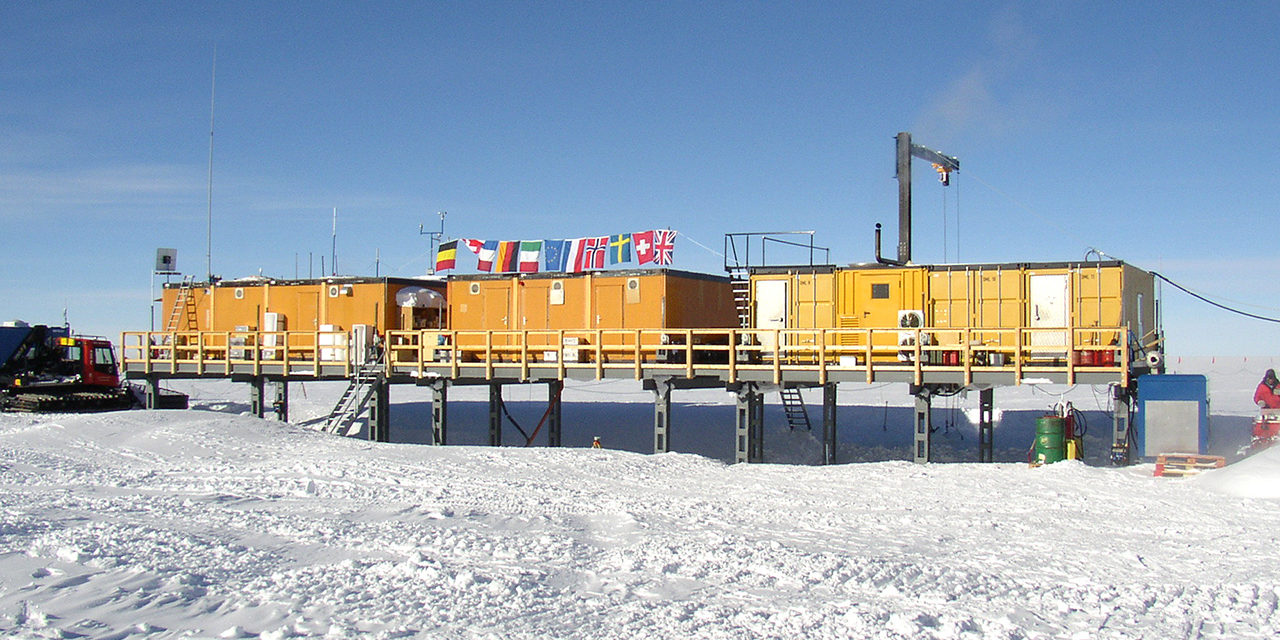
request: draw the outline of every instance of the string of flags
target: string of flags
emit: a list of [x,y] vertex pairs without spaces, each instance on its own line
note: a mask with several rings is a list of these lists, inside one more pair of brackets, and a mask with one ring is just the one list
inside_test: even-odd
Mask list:
[[477,268],[481,272],[512,273],[561,272],[573,273],[602,269],[607,265],[635,263],[663,266],[672,265],[676,230],[651,230],[644,232],[562,240],[507,241],[468,239],[461,239],[440,243],[436,258],[436,271],[454,269],[460,244],[478,257]]

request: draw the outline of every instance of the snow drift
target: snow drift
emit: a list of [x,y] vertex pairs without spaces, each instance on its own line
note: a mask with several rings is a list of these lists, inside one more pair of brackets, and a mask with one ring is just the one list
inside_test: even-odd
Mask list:
[[746,638],[986,638],[1273,637],[1280,632],[1280,512],[1273,501],[1242,497],[1244,488],[1278,481],[1275,451],[1192,481],[1152,477],[1150,464],[1118,470],[1065,462],[1034,470],[1021,463],[922,465],[894,462],[816,467],[726,464],[690,454],[645,455],[611,450],[448,447],[373,443],[318,434],[281,423],[200,411],[41,417],[0,415],[0,630],[9,637],[141,637]]

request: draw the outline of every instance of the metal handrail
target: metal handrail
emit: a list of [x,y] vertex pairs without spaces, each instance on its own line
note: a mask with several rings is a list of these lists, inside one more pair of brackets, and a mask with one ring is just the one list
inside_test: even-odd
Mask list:
[[[815,371],[823,383],[831,372],[865,371],[868,382],[880,371],[910,372],[918,384],[927,371],[958,371],[968,385],[974,372],[1013,372],[1018,381],[1027,373],[1065,371],[1072,381],[1077,371],[1118,373],[1128,384],[1130,348],[1125,327],[1018,327],[924,327],[912,329],[893,327],[849,329],[575,329],[490,331],[436,330],[389,331],[386,335],[386,367],[389,374],[422,376],[442,370],[458,378],[464,365],[483,367],[485,378],[494,378],[496,366],[515,366],[526,380],[535,367],[552,367],[561,380],[571,371],[588,370],[601,379],[607,370],[631,370],[638,380],[648,371],[665,371],[692,379],[699,372],[721,372],[733,383],[743,371],[766,371],[778,383],[786,371]],[[265,366],[282,370],[285,375],[321,375],[321,366],[338,367],[349,376],[354,366],[346,332],[219,332],[175,331],[171,332],[125,332],[122,337],[122,364],[126,370],[176,374],[181,369],[201,375],[225,374],[249,366],[259,375]]]

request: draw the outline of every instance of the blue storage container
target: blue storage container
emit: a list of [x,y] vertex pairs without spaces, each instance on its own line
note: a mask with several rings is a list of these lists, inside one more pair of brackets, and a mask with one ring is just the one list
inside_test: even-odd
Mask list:
[[1207,454],[1209,445],[1209,405],[1206,376],[1200,375],[1166,374],[1162,375],[1145,375],[1138,378],[1137,411],[1134,422],[1136,445],[1136,455],[1140,458],[1151,459],[1161,454],[1179,453],[1186,454]]

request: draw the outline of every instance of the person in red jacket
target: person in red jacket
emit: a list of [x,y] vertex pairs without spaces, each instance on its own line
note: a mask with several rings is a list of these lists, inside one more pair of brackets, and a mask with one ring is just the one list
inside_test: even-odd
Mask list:
[[1276,394],[1276,389],[1278,382],[1276,375],[1273,369],[1269,369],[1265,372],[1263,380],[1259,384],[1254,395],[1254,401],[1260,408],[1267,409],[1273,409],[1280,408],[1280,395]]

